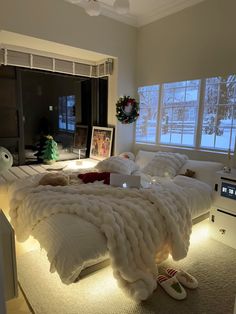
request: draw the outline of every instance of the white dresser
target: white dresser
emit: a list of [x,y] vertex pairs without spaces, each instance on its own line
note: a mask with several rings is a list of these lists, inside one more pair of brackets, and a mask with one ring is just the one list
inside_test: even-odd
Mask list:
[[226,244],[236,249],[236,169],[232,169],[231,173],[227,173],[220,171],[216,173],[216,178],[214,191],[213,196],[213,206],[211,210],[210,217],[210,234],[213,238]]

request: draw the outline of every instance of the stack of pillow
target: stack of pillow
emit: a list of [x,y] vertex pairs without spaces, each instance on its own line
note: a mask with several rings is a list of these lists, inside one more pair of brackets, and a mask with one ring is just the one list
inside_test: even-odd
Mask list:
[[135,158],[133,154],[129,152],[130,153],[122,153],[121,155],[117,156],[113,156],[109,158],[99,162],[96,166],[97,169],[101,172],[109,172],[122,174],[127,175],[129,175],[133,173],[139,169],[139,166],[134,162],[134,158]]
[[209,161],[191,160],[184,154],[169,152],[153,152],[140,150],[136,156],[136,158],[132,152],[125,152],[117,156],[111,157],[98,163],[97,168],[100,171],[120,173],[121,174],[144,175],[152,177],[172,178],[179,174],[190,174],[197,179],[207,183],[213,188],[216,172],[223,168],[223,164],[218,162]]
[[180,169],[186,162],[188,158],[188,156],[177,153],[157,152],[152,156],[151,160],[144,165],[137,162],[138,158],[135,162],[135,158],[133,154],[129,152],[125,152],[118,156],[113,156],[109,158],[99,162],[96,167],[100,172],[110,172],[128,175],[133,174],[139,174],[139,169],[143,173],[150,176],[154,176],[167,177],[173,178],[177,174]]
[[165,177],[172,178],[176,176],[181,168],[186,162],[189,158],[187,156],[182,154],[169,152],[157,152],[150,162],[142,168],[142,172],[148,175],[152,176]]
[[[176,167],[173,171],[172,166],[168,170],[168,163],[171,165],[170,159],[169,157],[169,161],[166,161],[166,166],[164,171],[159,169],[157,160],[159,159],[154,156],[163,156],[164,152],[156,152],[146,151],[140,150],[136,156],[135,162],[140,168],[143,173],[148,169],[149,174],[152,167],[153,169],[154,164],[157,164],[158,169],[153,170],[152,174],[154,177],[154,173],[163,173],[167,175],[168,172],[172,177],[176,169],[176,175],[181,174],[186,174],[186,172],[193,174],[195,178],[208,184],[213,188],[215,181],[216,172],[223,169],[223,164],[219,162],[211,161],[207,161],[186,159],[186,155],[181,155],[180,160],[184,161],[182,166],[181,166],[178,171]],[[176,153],[171,153],[174,154]]]

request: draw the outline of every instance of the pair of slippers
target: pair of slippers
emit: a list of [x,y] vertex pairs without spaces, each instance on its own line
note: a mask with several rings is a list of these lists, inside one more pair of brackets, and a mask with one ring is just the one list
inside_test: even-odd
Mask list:
[[178,300],[182,300],[186,298],[187,294],[184,288],[185,287],[191,289],[196,289],[198,286],[198,281],[193,276],[186,272],[182,270],[177,270],[172,268],[168,268],[164,270],[167,276],[161,274],[157,276],[157,281],[162,288],[173,298]]

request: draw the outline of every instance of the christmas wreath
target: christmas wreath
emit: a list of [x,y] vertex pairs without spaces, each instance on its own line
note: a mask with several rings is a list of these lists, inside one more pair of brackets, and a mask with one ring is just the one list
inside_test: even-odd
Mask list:
[[131,96],[122,96],[124,97],[120,97],[116,104],[116,116],[119,121],[124,124],[129,124],[135,122],[139,116],[139,104],[135,99],[130,97]]

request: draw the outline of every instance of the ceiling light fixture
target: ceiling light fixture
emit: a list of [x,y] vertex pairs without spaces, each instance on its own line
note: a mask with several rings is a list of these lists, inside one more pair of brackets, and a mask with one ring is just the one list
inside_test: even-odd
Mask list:
[[[88,0],[85,5],[84,8],[87,14],[91,16],[96,16],[100,15],[101,11],[101,6],[98,0]],[[130,3],[129,5],[129,0],[115,0],[113,7],[118,14],[127,14],[129,11]],[[78,0],[72,0],[72,1],[76,2],[74,1],[78,2]]]

